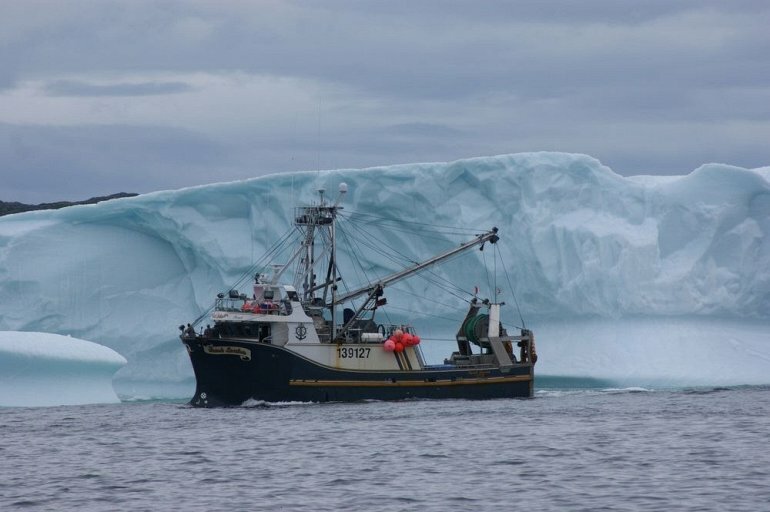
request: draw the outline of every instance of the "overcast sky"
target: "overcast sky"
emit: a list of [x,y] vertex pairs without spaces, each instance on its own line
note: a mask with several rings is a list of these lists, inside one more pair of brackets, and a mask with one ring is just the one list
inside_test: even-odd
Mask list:
[[770,1],[583,0],[579,1],[272,1],[228,2],[0,0],[0,200],[29,202],[79,199],[118,192],[144,192],[253,177],[274,172],[358,167],[546,150],[587,153],[622,174],[684,174],[708,161],[753,168],[770,164]]

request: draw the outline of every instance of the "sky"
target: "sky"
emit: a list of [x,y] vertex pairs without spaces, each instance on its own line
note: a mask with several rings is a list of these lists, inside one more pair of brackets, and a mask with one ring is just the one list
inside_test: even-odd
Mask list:
[[770,165],[770,1],[651,0],[411,1],[346,0],[286,1],[0,0],[0,200],[30,203],[80,199],[120,192],[140,193],[249,178],[278,172],[357,168],[413,162],[442,162],[471,157],[533,151],[562,151],[592,155],[619,174],[687,174],[704,163],[717,162],[752,168]]

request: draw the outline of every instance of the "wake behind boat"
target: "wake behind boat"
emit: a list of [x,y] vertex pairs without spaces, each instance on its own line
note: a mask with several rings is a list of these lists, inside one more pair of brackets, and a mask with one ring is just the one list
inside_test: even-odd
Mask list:
[[[497,227],[477,235],[458,246],[387,276],[369,281],[365,286],[340,293],[341,278],[337,255],[337,224],[346,185],[342,183],[338,200],[328,203],[320,190],[320,203],[295,209],[294,224],[300,246],[280,265],[271,265],[266,259],[255,267],[261,270],[272,266],[272,275],[267,279],[264,272],[257,273],[248,295],[235,288],[218,295],[212,308],[193,323],[181,327],[181,339],[188,351],[196,378],[196,390],[190,404],[201,407],[238,405],[247,400],[328,402],[371,399],[392,400],[411,398],[475,398],[532,397],[536,356],[533,333],[521,327],[518,335],[509,335],[501,322],[501,303],[473,297],[456,334],[457,349],[439,365],[427,364],[420,346],[421,339],[412,325],[375,321],[376,312],[387,304],[385,288],[463,252],[499,241]],[[292,265],[297,265],[290,285],[285,277]],[[197,331],[206,317],[210,319],[205,330]],[[278,255],[277,246],[266,255]]]

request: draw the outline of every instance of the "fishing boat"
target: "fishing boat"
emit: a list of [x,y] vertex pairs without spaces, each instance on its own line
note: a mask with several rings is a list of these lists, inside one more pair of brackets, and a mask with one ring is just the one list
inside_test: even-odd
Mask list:
[[[383,277],[368,279],[363,286],[345,290],[338,263],[337,227],[347,186],[342,182],[335,202],[326,200],[321,189],[319,201],[295,208],[292,231],[296,234],[297,246],[282,264],[268,263],[268,256],[279,253],[273,249],[252,270],[272,269],[271,276],[266,272],[249,273],[248,293],[237,287],[218,294],[212,307],[191,323],[180,326],[180,337],[189,354],[196,380],[196,389],[190,404],[201,407],[234,406],[251,400],[271,402],[332,402],[339,401],[421,399],[488,399],[532,396],[536,355],[533,333],[522,325],[513,336],[501,323],[501,302],[481,298],[475,293],[467,302],[467,312],[460,311],[456,337],[457,348],[440,364],[428,364],[421,347],[422,340],[411,323],[381,322],[377,313],[387,307],[386,291],[399,281],[410,278],[461,253],[499,241],[498,228],[473,235],[463,243]],[[290,268],[296,268],[289,283]]]

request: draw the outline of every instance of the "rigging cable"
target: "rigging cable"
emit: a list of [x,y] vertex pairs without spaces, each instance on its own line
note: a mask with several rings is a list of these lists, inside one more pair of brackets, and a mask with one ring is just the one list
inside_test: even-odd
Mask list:
[[401,219],[397,219],[386,217],[364,212],[360,212],[349,210],[343,213],[344,216],[351,216],[372,217],[376,219],[379,219],[384,222],[392,222],[400,224],[411,224],[419,226],[424,226],[434,228],[441,228],[447,230],[442,232],[437,229],[432,230],[437,233],[461,235],[473,234],[478,231],[477,229],[465,228],[460,228],[456,226],[448,226],[407,220]]
[[290,228],[277,243],[272,246],[259,261],[252,265],[239,279],[231,289],[236,289],[252,276],[257,269],[262,269],[266,265],[265,260],[270,261],[285,250],[289,241],[293,234],[296,238],[297,232],[294,228]]
[[[342,228],[343,223],[339,223],[337,227],[340,232],[342,233],[348,248],[348,251],[351,256],[351,258],[359,268],[364,277],[364,279],[369,286],[372,286],[372,282],[365,270],[363,265],[359,259],[358,252],[354,249],[354,245],[351,241],[360,243],[374,249],[376,253],[381,253],[380,248],[372,246],[373,244],[362,242],[352,235],[352,233],[348,233],[345,228]],[[383,311],[388,323],[392,323],[387,311]],[[348,218],[350,226],[357,230],[358,228],[355,223],[351,223]],[[355,265],[352,266],[358,276],[358,270]],[[350,291],[345,283],[343,281],[346,291]]]
[[522,326],[522,328],[526,328],[518,301],[515,292],[515,290],[511,282],[510,278],[508,274],[507,268],[500,252],[496,247],[496,252],[500,258],[507,281],[513,298]]
[[[400,293],[406,294],[418,298],[424,298],[424,297],[405,289],[399,287],[393,286],[391,289]],[[436,300],[431,300],[432,303],[440,305],[450,309],[455,309],[456,305],[444,303],[440,302]],[[470,302],[461,297],[457,297],[462,301],[468,303]],[[438,285],[433,284],[437,287]]]
[[372,283],[363,266],[358,256],[358,252],[354,250],[354,246],[351,241],[352,235],[348,234],[342,223],[337,226],[337,231],[341,234],[348,251],[354,271],[356,275],[357,279],[361,280],[361,274],[363,274],[363,281],[367,282],[370,286]]
[[[497,275],[497,258],[493,256],[493,262],[494,268],[493,268],[494,290],[494,296],[493,294],[494,299],[493,299],[495,303],[499,303],[498,298]],[[496,244],[492,244],[495,246],[495,250],[496,248]],[[496,253],[497,255],[497,251],[495,251]]]
[[[237,280],[229,289],[231,290],[236,289],[244,283],[248,277],[254,275],[255,270],[264,266],[264,260],[273,257],[274,254],[280,252],[282,247],[284,247],[295,231],[294,228],[290,228],[268,251],[258,262],[254,264],[243,274]],[[212,304],[190,324],[194,327],[205,317],[212,312],[216,304]]]
[[[398,251],[391,247],[389,249],[396,255],[401,257],[402,261],[387,253],[382,252],[381,247],[374,247],[374,245],[362,243],[365,245],[378,251],[395,263],[399,265],[414,264],[418,264],[419,262]],[[465,292],[463,289],[455,285],[450,281],[440,277],[428,267],[424,270],[435,275],[437,278],[446,280],[447,285],[454,286],[457,291],[461,292]],[[371,238],[371,235],[365,230],[358,227],[356,222],[352,221],[352,226],[356,228],[363,237]],[[463,254],[459,253],[458,254],[444,261],[451,261],[453,258]],[[447,240],[444,238],[434,238],[438,240],[445,241]]]
[[494,300],[494,295],[492,295],[495,291],[495,290],[491,288],[491,281],[490,281],[488,265],[486,261],[486,257],[485,253],[481,250],[484,264],[484,268],[485,270],[488,289]]
[[[366,246],[396,263],[405,267],[405,262],[409,264],[416,264],[417,262],[396,250],[391,248],[392,254],[382,251],[381,243],[373,238],[369,231],[359,226],[356,220],[348,218],[346,223],[339,223],[340,229],[344,234],[345,239],[351,252],[363,271],[363,266],[358,258],[357,252],[353,250],[354,244],[351,240],[356,241],[359,245]],[[417,275],[433,286],[442,290],[447,294],[453,296],[466,303],[471,303],[470,299],[473,295],[450,280],[438,274],[434,269],[427,267]],[[387,310],[394,309],[414,313],[413,309],[402,308],[391,304],[383,312],[387,320],[392,323]],[[389,289],[420,298],[424,297],[398,286],[393,286]],[[427,314],[436,318],[447,321],[456,321],[456,318],[449,318],[433,314]],[[360,238],[353,235],[351,231],[341,227],[343,224],[350,227],[359,234]],[[467,254],[459,253],[451,257],[447,261]],[[443,303],[437,303],[449,308],[455,308],[456,306]],[[397,259],[395,255],[401,256],[402,262]],[[367,277],[367,281],[370,286],[372,281]],[[447,241],[444,236],[440,241]]]
[[[423,312],[419,312],[423,316],[427,316],[453,322],[457,322],[457,318],[453,317],[452,318],[434,314]],[[411,313],[415,313],[413,309],[395,306],[389,305],[391,308]]]
[[[440,276],[428,266],[420,271],[417,275],[448,293],[468,302],[470,301],[458,295],[457,292],[470,295],[467,291],[458,286],[449,280]],[[392,255],[384,251],[379,247],[375,247],[372,243],[360,241],[360,243],[378,252],[397,264],[406,267],[406,264],[418,264],[419,262],[390,247],[392,253],[401,257],[401,261]],[[371,238],[370,234],[358,226],[354,221],[351,225],[364,237]],[[444,281],[445,285],[443,286],[425,276],[425,273],[429,273],[437,279]],[[444,260],[444,264],[460,256],[464,256],[466,254],[458,253]],[[455,290],[453,291],[447,287],[451,287]]]
[[[358,258],[357,252],[353,250],[353,246],[351,242],[348,234],[342,226],[344,224],[339,222],[336,226],[336,231],[342,235],[340,239],[344,239],[345,244],[348,249],[347,253],[351,259],[351,266],[356,275],[357,279],[360,279],[359,271],[363,274],[366,281],[370,284],[370,282],[366,273],[363,268],[363,266]],[[346,292],[350,291],[345,280],[340,280],[341,283]],[[333,263],[337,269],[337,276],[341,278],[341,272],[337,265],[337,260]],[[350,300],[354,308],[358,310],[358,306],[354,298]],[[332,307],[337,307],[333,305]]]

